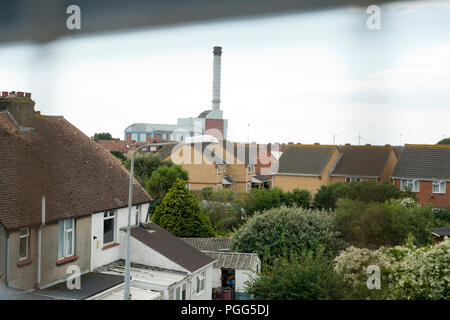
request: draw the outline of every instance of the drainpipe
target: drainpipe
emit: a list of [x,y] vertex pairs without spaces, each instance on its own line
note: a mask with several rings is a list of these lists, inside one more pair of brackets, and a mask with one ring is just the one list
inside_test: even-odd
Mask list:
[[5,269],[5,283],[8,288],[9,286],[9,262],[10,244],[10,235],[8,231],[6,229],[6,250]]
[[38,264],[37,281],[37,285],[39,289],[41,286],[41,274],[42,254],[42,230],[45,224],[45,196],[42,196],[41,213],[41,224],[38,230]]

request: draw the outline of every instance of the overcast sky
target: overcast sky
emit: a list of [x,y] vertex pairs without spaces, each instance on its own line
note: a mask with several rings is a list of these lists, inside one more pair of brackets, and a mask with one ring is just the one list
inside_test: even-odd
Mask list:
[[361,144],[435,143],[450,134],[450,1],[418,1],[416,2],[381,6],[381,30],[369,30],[366,25],[367,14],[364,9],[342,8],[337,10],[225,21],[89,37],[66,38],[44,46],[24,44],[0,47],[0,91],[31,91],[38,110],[45,114],[62,115],[90,137],[95,132],[108,132],[123,139],[125,127],[138,122],[175,124],[178,117],[195,117],[203,111],[211,108],[212,92],[212,46],[223,46],[221,106],[229,122],[228,135],[229,140],[246,142],[250,123],[250,140],[262,143],[272,142],[333,143],[332,134],[336,134],[336,144],[358,143],[358,133],[362,136]]

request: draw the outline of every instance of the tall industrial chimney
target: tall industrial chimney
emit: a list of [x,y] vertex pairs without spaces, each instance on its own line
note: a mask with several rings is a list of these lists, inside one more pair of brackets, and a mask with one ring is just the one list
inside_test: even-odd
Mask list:
[[212,110],[220,110],[220,94],[221,72],[221,61],[222,47],[215,46],[213,50],[214,57],[213,64],[213,91]]

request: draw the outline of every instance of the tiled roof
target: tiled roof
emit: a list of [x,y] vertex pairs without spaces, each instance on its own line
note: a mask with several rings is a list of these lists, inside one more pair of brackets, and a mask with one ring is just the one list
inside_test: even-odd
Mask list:
[[289,147],[284,151],[279,160],[279,166],[278,173],[283,174],[308,175],[318,176],[321,175],[326,166],[329,162],[334,151],[337,150],[336,146],[316,145],[289,145]]
[[213,259],[217,260],[214,264],[214,268],[225,268],[245,270],[252,270],[256,271],[260,263],[260,259],[259,259],[257,254],[249,253],[224,252],[205,251],[205,253]]
[[329,174],[332,176],[349,176],[372,177],[378,177],[382,174],[390,155],[393,150],[391,146],[345,146],[339,148],[341,153],[334,167]]
[[266,182],[271,181],[271,178],[268,177],[264,175],[262,175],[256,174],[252,176],[252,182],[257,183],[262,183]]
[[225,162],[221,156],[217,155],[209,146],[212,144],[209,142],[204,142],[202,143],[198,143],[186,144],[180,143],[166,146],[161,148],[157,154],[162,158],[160,159],[165,159],[185,146],[190,146],[202,153],[206,158],[213,162],[217,164],[224,164]]
[[184,241],[191,246],[197,248],[198,250],[217,251],[230,251],[231,245],[231,238],[214,238],[208,237],[210,238],[180,238]]
[[[127,206],[128,199],[129,174],[116,158],[76,128],[62,117],[34,115],[34,131],[27,133],[19,132],[14,126],[6,114],[0,112],[0,222],[8,229],[12,229],[39,224],[41,219],[41,197],[46,196],[46,222],[50,223],[66,218],[93,214],[97,212]],[[150,198],[144,189],[135,181],[133,196],[133,204],[149,202]]]
[[392,177],[399,178],[407,178],[436,179],[443,179],[450,180],[450,146],[438,145],[406,145],[402,153],[392,174]]
[[107,140],[94,140],[108,151],[110,152],[113,151],[119,151],[125,154],[128,152],[129,148],[128,143],[127,141]]
[[138,226],[132,227],[130,232],[131,236],[135,238],[144,244],[191,272],[194,272],[203,267],[213,262],[215,260],[190,245],[154,223],[149,223],[144,226]]

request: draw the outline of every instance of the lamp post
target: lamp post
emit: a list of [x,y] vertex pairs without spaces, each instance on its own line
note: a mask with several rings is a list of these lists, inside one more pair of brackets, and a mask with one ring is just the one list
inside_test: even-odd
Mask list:
[[134,168],[134,164],[136,155],[142,148],[156,146],[161,146],[168,145],[174,143],[154,143],[150,144],[146,144],[138,147],[134,152],[132,156],[130,168],[129,196],[128,203],[128,218],[127,227],[126,246],[125,269],[125,283],[124,296],[124,300],[130,300],[131,296],[130,295],[130,236],[131,214],[132,200],[133,190]]

